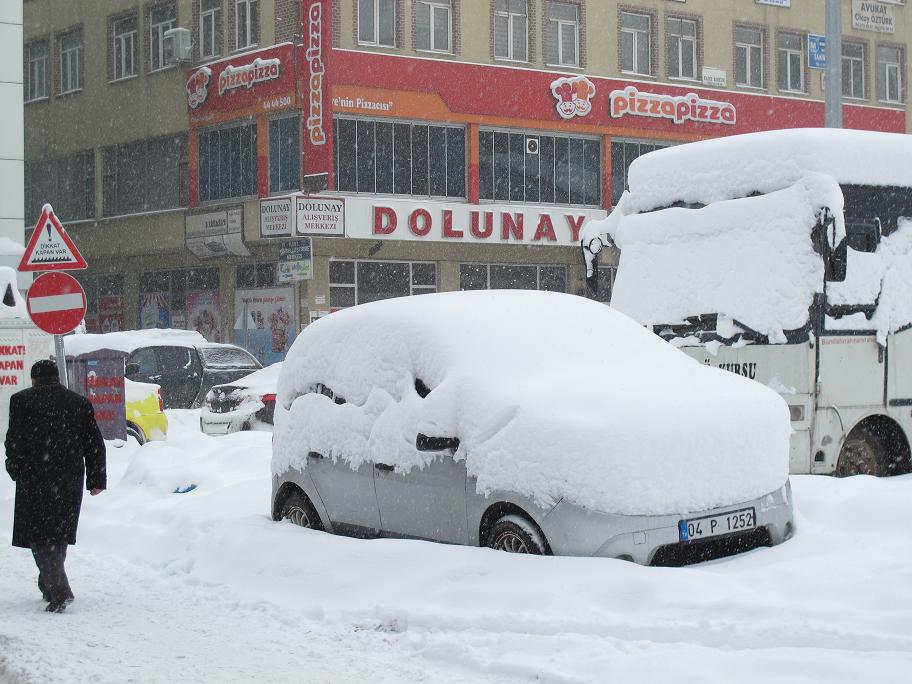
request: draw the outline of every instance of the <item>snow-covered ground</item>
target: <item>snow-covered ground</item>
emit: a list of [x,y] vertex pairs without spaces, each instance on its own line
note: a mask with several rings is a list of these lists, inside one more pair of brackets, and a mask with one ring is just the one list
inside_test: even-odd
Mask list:
[[0,682],[99,681],[513,682],[907,682],[912,668],[912,475],[894,479],[793,477],[798,533],[790,542],[735,558],[687,568],[648,568],[613,560],[513,556],[482,549],[393,540],[359,541],[296,528],[269,519],[270,434],[250,432],[209,439],[198,432],[198,412],[171,412],[169,441],[109,450],[109,492],[84,501],[78,545],[70,549],[68,569],[77,599],[62,616],[44,614],[30,553],[10,547],[13,483],[0,475]]

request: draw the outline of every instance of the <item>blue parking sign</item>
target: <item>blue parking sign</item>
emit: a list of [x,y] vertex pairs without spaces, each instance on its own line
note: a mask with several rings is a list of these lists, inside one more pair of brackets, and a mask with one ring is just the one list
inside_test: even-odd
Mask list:
[[826,41],[826,37],[822,35],[808,34],[808,64],[809,68],[825,69],[826,65],[826,53],[825,49]]

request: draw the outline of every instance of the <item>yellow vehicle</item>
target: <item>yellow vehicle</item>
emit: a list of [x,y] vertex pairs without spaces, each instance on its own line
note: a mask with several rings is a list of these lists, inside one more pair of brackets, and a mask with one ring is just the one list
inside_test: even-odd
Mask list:
[[168,422],[165,414],[159,386],[155,384],[135,382],[125,378],[125,398],[127,429],[128,436],[132,436],[140,444],[150,441],[166,439]]

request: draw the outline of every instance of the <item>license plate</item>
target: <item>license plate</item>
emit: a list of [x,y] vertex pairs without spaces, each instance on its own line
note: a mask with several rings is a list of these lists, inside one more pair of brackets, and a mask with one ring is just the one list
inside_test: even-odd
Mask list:
[[679,520],[679,537],[681,542],[697,540],[753,529],[756,525],[755,508],[747,508],[731,512],[687,520]]

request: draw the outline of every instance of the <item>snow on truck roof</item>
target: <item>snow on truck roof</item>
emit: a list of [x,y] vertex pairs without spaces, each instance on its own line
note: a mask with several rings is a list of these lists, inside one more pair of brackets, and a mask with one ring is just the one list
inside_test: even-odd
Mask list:
[[95,334],[78,334],[70,335],[63,337],[67,356],[75,356],[103,349],[110,349],[130,354],[138,348],[153,346],[175,346],[194,347],[208,344],[206,340],[200,333],[193,331],[170,329],[147,329]]
[[777,130],[718,138],[660,149],[637,158],[631,165],[628,176],[630,203],[627,213],[646,211],[680,202],[704,204],[783,189],[810,172],[830,175],[841,185],[863,185],[912,187],[912,135],[855,130],[818,128]]

